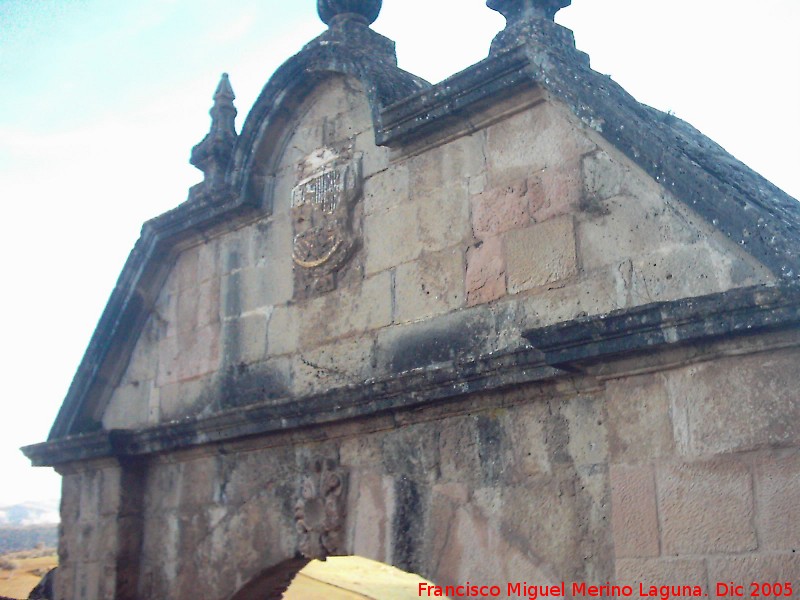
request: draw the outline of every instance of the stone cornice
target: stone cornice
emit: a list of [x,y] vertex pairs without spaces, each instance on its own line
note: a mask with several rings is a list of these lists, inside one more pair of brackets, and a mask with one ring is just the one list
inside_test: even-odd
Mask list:
[[629,309],[620,310],[604,315],[583,318],[527,331],[522,334],[533,347],[541,351],[547,364],[555,367],[566,368],[589,361],[601,361],[659,349],[663,347],[706,343],[721,339],[800,327],[800,286],[789,285],[780,287],[759,286],[704,296],[651,304]]
[[298,398],[287,398],[220,412],[211,416],[190,418],[139,430],[106,430],[59,439],[25,447],[23,451],[35,466],[52,466],[111,457],[131,457],[194,447],[248,437],[323,425],[398,411],[479,392],[550,379],[559,376],[559,371],[544,364],[538,351],[522,351],[436,368],[423,368],[387,378],[335,389],[325,393]]
[[65,438],[26,447],[22,450],[37,466],[52,466],[93,459],[135,457],[245,438],[318,426],[395,412],[455,399],[471,394],[555,379],[568,375],[575,365],[586,362],[611,361],[636,353],[654,352],[681,345],[713,342],[729,338],[800,327],[800,287],[792,285],[780,287],[751,287],[690,299],[658,303],[575,320],[529,331],[524,334],[534,348],[435,368],[420,368],[396,376],[332,390],[326,393],[259,404],[230,410],[206,417],[197,417],[145,429],[104,431]]

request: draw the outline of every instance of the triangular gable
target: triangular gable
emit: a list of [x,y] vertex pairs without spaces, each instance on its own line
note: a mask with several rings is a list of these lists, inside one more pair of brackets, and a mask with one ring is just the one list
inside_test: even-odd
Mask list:
[[[527,107],[511,106],[507,115],[490,110],[513,97],[527,98],[528,107],[545,103],[556,113],[565,108],[572,115],[562,121],[572,128],[585,128],[584,140],[600,139],[596,152],[584,152],[576,168],[583,173],[596,161],[604,169],[630,170],[649,175],[670,198],[651,207],[678,223],[696,214],[706,222],[690,229],[709,238],[709,270],[718,256],[743,252],[741,281],[729,281],[731,286],[798,279],[800,213],[796,201],[764,180],[682,121],[641,105],[605,76],[595,73],[561,27],[542,19],[522,39],[497,45],[493,54],[486,60],[433,87],[395,67],[392,43],[366,29],[326,32],[277,71],[255,105],[232,152],[222,186],[199,186],[187,203],[146,224],[115,289],[51,432],[51,440],[84,431],[98,424],[115,390],[130,383],[125,378],[143,331],[157,327],[154,317],[170,292],[173,265],[190,259],[198,242],[273,214],[272,198],[287,198],[287,189],[276,195],[278,163],[285,147],[290,118],[303,104],[303,98],[331,76],[353,77],[368,100],[374,137],[380,144],[397,149],[410,160],[449,143],[501,121],[513,119]],[[392,299],[382,296],[383,280],[384,265],[364,264],[369,282],[352,299],[370,326],[380,323],[391,324],[396,315],[385,316],[380,308]],[[458,261],[470,258],[437,254],[428,267],[401,269],[386,276],[395,287],[398,275],[416,284],[428,277],[445,282],[448,272],[470,267]],[[549,215],[548,224],[535,232],[557,240],[573,234],[577,224],[565,216]],[[522,265],[515,280],[505,272],[508,293],[526,292],[539,280]],[[445,203],[457,212],[442,215],[441,207],[435,205],[426,215],[445,220],[441,235],[448,236],[464,216],[455,203]],[[286,391],[263,372],[251,376],[255,399],[268,399],[263,382],[271,382],[271,391],[280,395]],[[613,214],[618,194],[597,199],[598,220]],[[578,273],[577,251],[568,249],[554,259]],[[420,235],[419,212],[408,213],[409,235]],[[455,310],[470,298],[466,289],[445,308]],[[348,357],[357,363],[374,360],[355,347]],[[504,238],[506,253],[515,240],[525,249],[524,233]],[[338,162],[336,168],[359,161],[355,152]],[[386,182],[400,195],[405,182]],[[211,400],[203,411],[226,408]],[[454,356],[452,348],[430,361]],[[474,196],[482,193],[478,183],[469,192]],[[325,355],[315,365],[325,371]],[[225,379],[221,381],[218,394],[224,395]],[[547,298],[558,305],[556,291]],[[407,344],[398,332],[398,347]],[[188,373],[190,380],[206,374]],[[474,118],[489,114],[485,123]],[[587,297],[597,291],[588,286]]]

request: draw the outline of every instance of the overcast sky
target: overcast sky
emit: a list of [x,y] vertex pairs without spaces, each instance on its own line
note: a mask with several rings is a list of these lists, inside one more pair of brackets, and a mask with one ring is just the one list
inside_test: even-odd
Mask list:
[[[273,70],[323,29],[312,0],[0,0],[0,197],[3,209],[1,310],[6,322],[2,339],[4,392],[0,436],[0,504],[58,496],[58,478],[48,469],[31,469],[17,447],[44,440],[116,279],[144,221],[180,203],[201,174],[188,164],[189,149],[207,133],[211,96],[222,71],[228,71],[237,97],[238,127]],[[556,20],[575,31],[578,47],[591,55],[594,69],[608,74],[641,101],[684,118],[793,196],[800,197],[800,35],[800,1],[784,0],[573,0],[573,6],[560,12]],[[492,37],[505,23],[480,0],[387,0],[374,29],[396,40],[400,66],[435,83],[485,57]]]

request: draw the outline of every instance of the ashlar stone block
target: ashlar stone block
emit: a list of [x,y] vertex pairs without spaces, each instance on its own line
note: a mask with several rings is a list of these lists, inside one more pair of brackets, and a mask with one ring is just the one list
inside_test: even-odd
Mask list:
[[620,264],[616,270],[621,285],[628,289],[628,305],[632,306],[709,294],[730,289],[731,285],[728,275],[731,267],[730,260],[711,251],[706,243],[699,242],[690,246],[682,245],[668,245]]
[[464,303],[464,256],[459,247],[431,254],[423,254],[415,261],[401,265],[397,269],[395,279],[395,322],[400,323],[423,319],[457,309]]
[[177,337],[178,345],[178,356],[176,362],[177,371],[179,380],[187,380],[216,371],[219,367],[219,361],[221,352],[220,335],[220,324],[213,324],[186,332],[179,332]]
[[158,360],[157,350],[158,346],[158,339],[160,326],[157,315],[151,314],[141,333],[132,353],[127,369],[121,383],[139,383],[154,380],[157,374]]
[[[771,600],[780,598],[797,597],[797,582],[800,577],[800,554],[794,553],[775,554],[771,553],[759,553],[747,556],[713,557],[708,559],[709,579],[712,584],[709,594],[709,598],[730,598],[732,594],[730,589],[726,590],[722,588],[717,591],[716,582],[733,583],[744,586],[744,597],[756,597],[750,583],[768,584],[770,588],[765,589],[759,585],[758,591],[759,597]],[[773,583],[792,583],[793,589],[791,594],[787,594],[787,589],[785,584],[778,594],[772,587]]]
[[658,196],[662,193],[658,184],[635,168],[625,163],[625,159],[613,159],[606,151],[602,150],[583,157],[582,166],[587,201],[591,203],[601,202],[617,196],[625,196],[637,198],[641,198],[654,195]]
[[640,198],[617,196],[608,200],[594,204],[583,214],[578,226],[578,234],[582,265],[587,269],[594,269],[655,252],[662,248],[671,248],[677,245],[686,246],[702,241],[705,237],[704,233],[691,225],[687,219],[667,201],[655,196]]
[[756,521],[759,532],[760,547],[773,551],[796,552],[800,547],[800,473],[800,451],[795,449],[785,456],[780,457],[772,456],[762,464],[758,464],[754,470],[757,513]]
[[572,121],[567,112],[552,104],[546,102],[516,114],[489,127],[487,131],[487,158],[490,186],[495,187],[523,177],[527,177],[544,169],[559,166],[578,159],[583,155],[595,150],[596,146]]
[[408,203],[410,199],[409,174],[407,164],[397,164],[370,177],[365,180],[363,190],[364,213],[368,215],[387,211],[396,206]]
[[438,193],[451,186],[464,187],[470,178],[478,177],[486,172],[485,138],[484,130],[471,135],[460,136],[451,141],[426,151],[410,159],[408,163],[411,174],[411,188],[412,198],[416,199]]
[[195,246],[182,251],[177,259],[173,268],[176,277],[177,289],[187,289],[195,287],[199,281],[198,271],[199,259],[199,247]]
[[606,405],[611,457],[613,461],[629,463],[647,462],[655,459],[669,457],[675,453],[675,447],[669,397],[660,374],[648,374],[639,376],[629,376],[622,379],[609,381],[606,386],[607,394],[607,401]]
[[561,165],[547,167],[529,179],[529,212],[532,219],[536,222],[542,222],[558,216],[578,212],[583,198],[583,189],[579,161],[573,160]]
[[509,293],[515,293],[567,279],[577,274],[577,261],[573,220],[571,216],[564,216],[523,229],[508,232],[505,237],[505,251]]
[[668,555],[745,552],[757,549],[756,533],[753,525],[754,507],[750,471],[744,466],[733,462],[661,466],[657,471],[658,504],[661,523],[663,553]]
[[620,298],[613,280],[607,272],[593,272],[566,284],[562,287],[555,287],[543,293],[534,294],[517,299],[519,310],[520,328],[524,329],[543,326],[584,316],[606,313],[624,306],[624,298]]
[[312,300],[300,308],[302,318],[298,318],[299,324],[299,347],[304,348],[312,348],[327,341],[352,334],[364,332],[389,325],[392,321],[392,276],[388,270],[363,280],[361,284],[341,289]]
[[675,422],[675,436],[681,454],[692,457],[751,450],[767,446],[778,447],[797,446],[800,441],[800,373],[798,369],[798,352],[795,348],[776,352],[757,354],[745,357],[731,357],[670,371],[664,374]]
[[425,251],[433,252],[466,242],[472,238],[467,190],[465,183],[458,183],[424,196],[415,198],[418,209],[417,220],[419,231],[419,239]]
[[350,338],[302,351],[294,358],[292,368],[294,394],[305,395],[347,385],[361,383],[371,375],[374,344],[374,338],[368,335]]
[[468,249],[466,255],[466,305],[471,306],[487,303],[505,296],[507,292],[506,281],[506,270],[502,239],[495,236],[486,238]]
[[530,223],[530,216],[529,212],[531,183],[527,177],[497,189],[487,190],[471,197],[472,219],[472,226],[475,237],[483,239],[514,229],[526,228]]
[[292,353],[297,349],[299,340],[299,310],[297,306],[289,304],[274,307],[269,320],[267,338],[268,342],[268,346],[267,350],[270,356]]
[[233,323],[228,323],[228,326],[236,326],[237,333],[238,350],[236,354],[239,361],[248,363],[260,361],[266,359],[267,345],[267,330],[271,315],[272,307],[267,308],[249,313],[241,316]]
[[237,317],[243,314],[288,301],[293,293],[293,279],[290,271],[283,273],[276,273],[267,263],[262,266],[242,269],[223,278],[222,289],[224,309],[223,313],[226,318]]
[[375,560],[388,561],[391,543],[392,527],[390,515],[394,514],[394,487],[392,478],[373,473],[359,474],[353,482],[356,495],[352,545],[354,554],[362,556],[368,556]]
[[656,503],[655,478],[651,466],[612,466],[610,471],[612,500],[612,525],[616,558],[634,558],[657,557],[659,553],[659,530]]
[[388,210],[365,216],[364,233],[364,238],[366,253],[366,261],[365,268],[367,276],[414,259],[421,253],[422,247],[417,220],[417,207],[415,203],[409,203],[396,206]]
[[167,384],[157,390],[158,398],[158,419],[162,422],[178,419],[193,413],[198,413],[204,408],[202,404],[206,395],[211,387],[210,377],[201,377],[201,378]]
[[115,389],[110,402],[103,415],[103,424],[106,429],[122,428],[133,428],[148,425],[150,393],[152,382],[148,381],[144,381],[121,385]]
[[390,163],[390,148],[375,146],[375,136],[374,132],[371,128],[358,134],[355,136],[355,151],[362,153],[363,176],[368,177],[374,174],[382,171],[388,168]]

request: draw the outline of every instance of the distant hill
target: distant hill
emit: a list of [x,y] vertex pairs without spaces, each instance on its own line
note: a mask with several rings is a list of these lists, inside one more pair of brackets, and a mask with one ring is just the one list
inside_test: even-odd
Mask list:
[[29,550],[35,548],[39,545],[52,548],[58,546],[58,525],[54,524],[49,525],[15,526],[0,525],[0,555],[8,553]]
[[49,525],[56,524],[60,521],[58,500],[52,500],[48,501],[27,502],[9,506],[0,507],[0,526],[12,526]]

